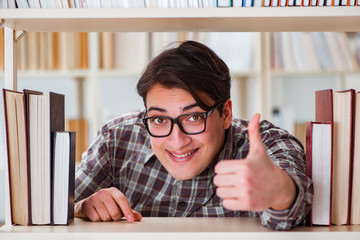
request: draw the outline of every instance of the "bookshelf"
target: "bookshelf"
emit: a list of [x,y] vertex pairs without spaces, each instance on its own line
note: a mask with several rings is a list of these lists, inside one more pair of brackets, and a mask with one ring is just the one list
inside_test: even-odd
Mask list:
[[[257,97],[254,105],[256,110],[263,113],[263,118],[269,118],[271,114],[271,76],[297,74],[292,72],[288,73],[273,73],[270,69],[270,39],[269,32],[307,31],[360,32],[360,12],[359,7],[313,7],[293,8],[237,8],[177,9],[0,9],[0,24],[5,30],[5,69],[4,74],[5,88],[16,90],[17,86],[16,52],[17,48],[17,40],[25,32],[89,32],[89,49],[97,49],[99,45],[99,37],[97,32],[174,32],[178,31],[213,32],[261,32],[260,41],[257,47],[261,56],[260,69],[249,73],[240,73],[233,75],[241,80],[250,76],[254,77]],[[62,74],[81,79],[87,79],[89,86],[89,91],[85,97],[85,108],[90,110],[89,116],[93,116],[90,128],[90,136],[97,130],[100,124],[99,113],[99,90],[102,84],[98,79],[102,76],[113,76],[138,74],[138,71],[99,71],[99,52],[89,50],[89,68],[84,71],[69,71]],[[19,73],[28,76],[33,75],[37,77],[42,76],[53,78],[60,72],[54,71],[40,74],[27,72]]]
[[276,231],[270,230],[260,224],[260,218],[254,218],[182,218],[174,217],[170,218],[154,217],[144,217],[141,222],[129,223],[124,221],[116,222],[91,222],[76,218],[70,226],[39,226],[35,227],[23,226],[5,226],[0,229],[0,234],[4,240],[19,239],[37,240],[48,239],[85,239],[89,240],[108,239],[131,239],[138,240],[151,239],[155,240],[164,239],[187,239],[196,240],[200,239],[217,240],[223,239],[232,240],[242,239],[257,240],[283,240],[294,239],[298,240],[337,239],[345,238],[349,240],[358,240],[360,235],[360,225],[344,226],[332,226],[331,228],[322,226],[318,227],[310,227],[302,226],[296,227],[290,231]]

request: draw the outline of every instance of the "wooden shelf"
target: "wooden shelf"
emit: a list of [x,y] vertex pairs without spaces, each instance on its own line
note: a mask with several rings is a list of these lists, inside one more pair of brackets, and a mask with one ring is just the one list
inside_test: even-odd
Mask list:
[[166,32],[187,31],[210,32],[249,32],[302,31],[334,31],[345,32],[360,31],[360,7],[268,7],[270,8],[262,7],[258,8],[150,8],[144,9],[140,8],[116,9],[0,9],[0,16],[5,21],[4,25],[15,30],[22,30],[30,32],[109,32]]
[[229,239],[249,239],[254,240],[259,239],[263,240],[298,239],[316,240],[319,239],[339,239],[344,238],[350,240],[354,239],[359,239],[360,233],[360,225],[340,226],[326,227],[328,226],[310,227],[301,226],[293,228],[291,231],[273,231],[261,225],[259,218],[248,218],[244,217],[238,218],[190,218],[146,217],[141,222],[129,223],[123,220],[118,222],[91,222],[76,218],[74,222],[69,226],[4,226],[0,228],[1,239],[13,240],[24,239],[55,239],[87,239],[85,240],[98,239],[142,239],[183,239],[192,240],[205,239],[210,240]]
[[272,77],[284,77],[303,76],[332,76],[342,74],[360,74],[360,70],[346,71],[340,71],[335,70],[331,71],[272,71],[271,74]]

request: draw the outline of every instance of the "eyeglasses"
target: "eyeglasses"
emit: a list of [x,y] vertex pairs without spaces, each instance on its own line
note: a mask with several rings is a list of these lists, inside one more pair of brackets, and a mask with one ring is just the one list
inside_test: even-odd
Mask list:
[[174,124],[177,124],[182,132],[189,135],[193,135],[203,133],[206,129],[206,120],[220,105],[224,103],[224,101],[220,101],[220,102],[212,107],[209,111],[205,112],[199,112],[183,114],[175,118],[173,118],[166,116],[161,116],[147,117],[142,119],[145,126],[147,130],[152,137],[166,137],[170,135],[172,131]]

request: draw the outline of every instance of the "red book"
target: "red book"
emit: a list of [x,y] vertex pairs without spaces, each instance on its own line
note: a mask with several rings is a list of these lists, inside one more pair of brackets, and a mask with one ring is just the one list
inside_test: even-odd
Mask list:
[[332,89],[327,89],[325,90],[316,91],[315,93],[315,121],[333,121],[333,93]]

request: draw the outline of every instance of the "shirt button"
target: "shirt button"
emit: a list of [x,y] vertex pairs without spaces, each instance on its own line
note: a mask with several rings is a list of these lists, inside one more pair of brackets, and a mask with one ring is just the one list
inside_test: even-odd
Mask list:
[[183,201],[179,203],[180,208],[181,207],[185,207],[186,206],[186,202],[184,201]]

